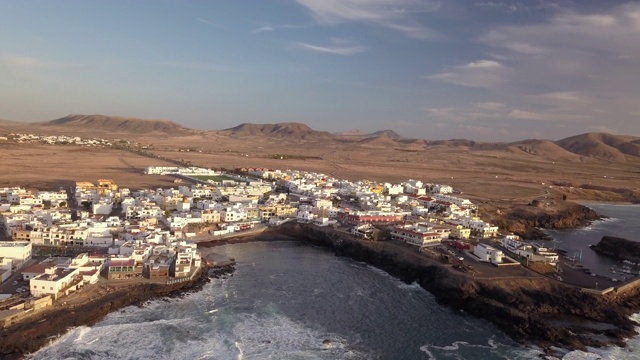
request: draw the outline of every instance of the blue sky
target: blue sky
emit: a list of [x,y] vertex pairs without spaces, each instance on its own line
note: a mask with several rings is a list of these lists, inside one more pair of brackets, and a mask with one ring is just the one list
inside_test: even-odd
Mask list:
[[608,1],[510,1],[410,0],[136,1],[0,1],[0,119],[23,121],[46,121],[74,113],[128,116],[152,119],[168,119],[199,129],[223,129],[242,123],[304,122],[316,129],[330,131],[393,129],[406,136],[430,139],[462,138],[505,141],[529,138],[555,139],[595,130],[640,136],[640,3]]

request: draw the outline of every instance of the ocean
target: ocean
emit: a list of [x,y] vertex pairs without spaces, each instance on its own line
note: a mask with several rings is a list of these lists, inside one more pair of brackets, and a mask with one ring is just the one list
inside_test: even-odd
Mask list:
[[[237,271],[227,279],[214,279],[201,290],[176,298],[152,300],[141,307],[128,307],[111,314],[93,326],[74,328],[28,358],[33,359],[362,359],[534,359],[541,354],[539,349],[522,346],[514,342],[490,323],[437,304],[430,294],[415,284],[406,284],[371,266],[336,256],[324,249],[293,241],[277,241],[227,245],[216,248],[216,252],[238,260]],[[592,206],[613,219],[593,224],[590,231],[611,231],[610,235],[621,235],[613,231],[637,225],[640,207]],[[566,355],[564,359],[640,359],[640,339],[631,339],[627,348],[590,349],[588,353],[576,351]]]

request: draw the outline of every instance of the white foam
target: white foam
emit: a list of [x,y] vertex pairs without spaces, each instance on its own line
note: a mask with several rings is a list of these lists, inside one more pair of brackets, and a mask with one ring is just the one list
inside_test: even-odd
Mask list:
[[596,354],[591,353],[589,352],[585,352],[580,350],[576,350],[568,353],[562,357],[562,360],[598,360],[602,358]]
[[207,309],[219,309],[214,303],[208,301],[211,290],[220,291],[220,286],[213,289],[208,286],[201,292],[188,295],[178,301],[166,302],[161,300],[153,301],[143,308],[129,307],[126,311],[113,313],[92,327],[78,327],[53,341],[50,345],[27,357],[32,360],[49,359],[105,358],[132,359],[157,358],[161,355],[163,359],[257,359],[270,358],[274,359],[289,358],[320,359],[365,359],[371,357],[361,352],[352,350],[348,341],[338,334],[328,333],[304,325],[278,314],[259,315],[233,312],[223,309],[214,316],[207,314]]
[[399,288],[405,290],[424,290],[418,283],[414,281],[413,283],[409,284],[407,284],[403,282],[399,282],[397,286]]
[[481,358],[484,356],[497,356],[501,358],[524,360],[533,359],[544,353],[540,349],[534,348],[514,348],[508,345],[502,344],[492,338],[488,340],[486,345],[482,344],[471,344],[465,341],[456,341],[449,345],[441,346],[428,344],[420,347],[420,350],[428,355],[430,359],[436,359],[441,357],[462,359],[459,351],[464,348],[484,349],[486,350],[475,350],[474,353],[477,358]]
[[429,356],[429,360],[437,360],[435,356],[433,354],[429,349],[430,345],[425,345],[418,348],[423,352],[424,352]]

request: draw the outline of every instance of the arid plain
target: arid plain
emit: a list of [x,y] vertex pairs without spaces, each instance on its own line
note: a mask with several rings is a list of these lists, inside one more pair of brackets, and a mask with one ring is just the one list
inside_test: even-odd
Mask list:
[[131,150],[70,145],[46,145],[39,143],[20,143],[9,140],[0,141],[0,186],[19,185],[36,188],[55,188],[80,180],[94,181],[99,178],[111,178],[123,187],[138,188],[175,186],[171,177],[141,175],[145,166],[172,164],[163,158],[190,162],[194,165],[217,168],[259,167],[316,171],[351,180],[400,181],[412,178],[429,182],[449,184],[465,196],[482,203],[489,208],[525,204],[534,199],[560,199],[564,195],[575,201],[638,202],[640,197],[640,138],[597,133],[586,134],[558,141],[528,140],[512,143],[479,143],[469,140],[439,140],[405,139],[388,130],[372,134],[346,135],[316,131],[300,123],[262,124],[243,124],[231,129],[211,131],[189,129],[172,122],[111,117],[75,115],[45,123],[0,122],[0,137],[14,133],[29,133],[43,135],[63,135],[108,139],[117,144],[126,144]]

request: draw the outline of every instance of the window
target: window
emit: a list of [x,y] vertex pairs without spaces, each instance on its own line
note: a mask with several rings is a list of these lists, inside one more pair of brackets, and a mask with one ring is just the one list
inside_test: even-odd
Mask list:
[[50,290],[53,290],[53,287],[50,287]]

